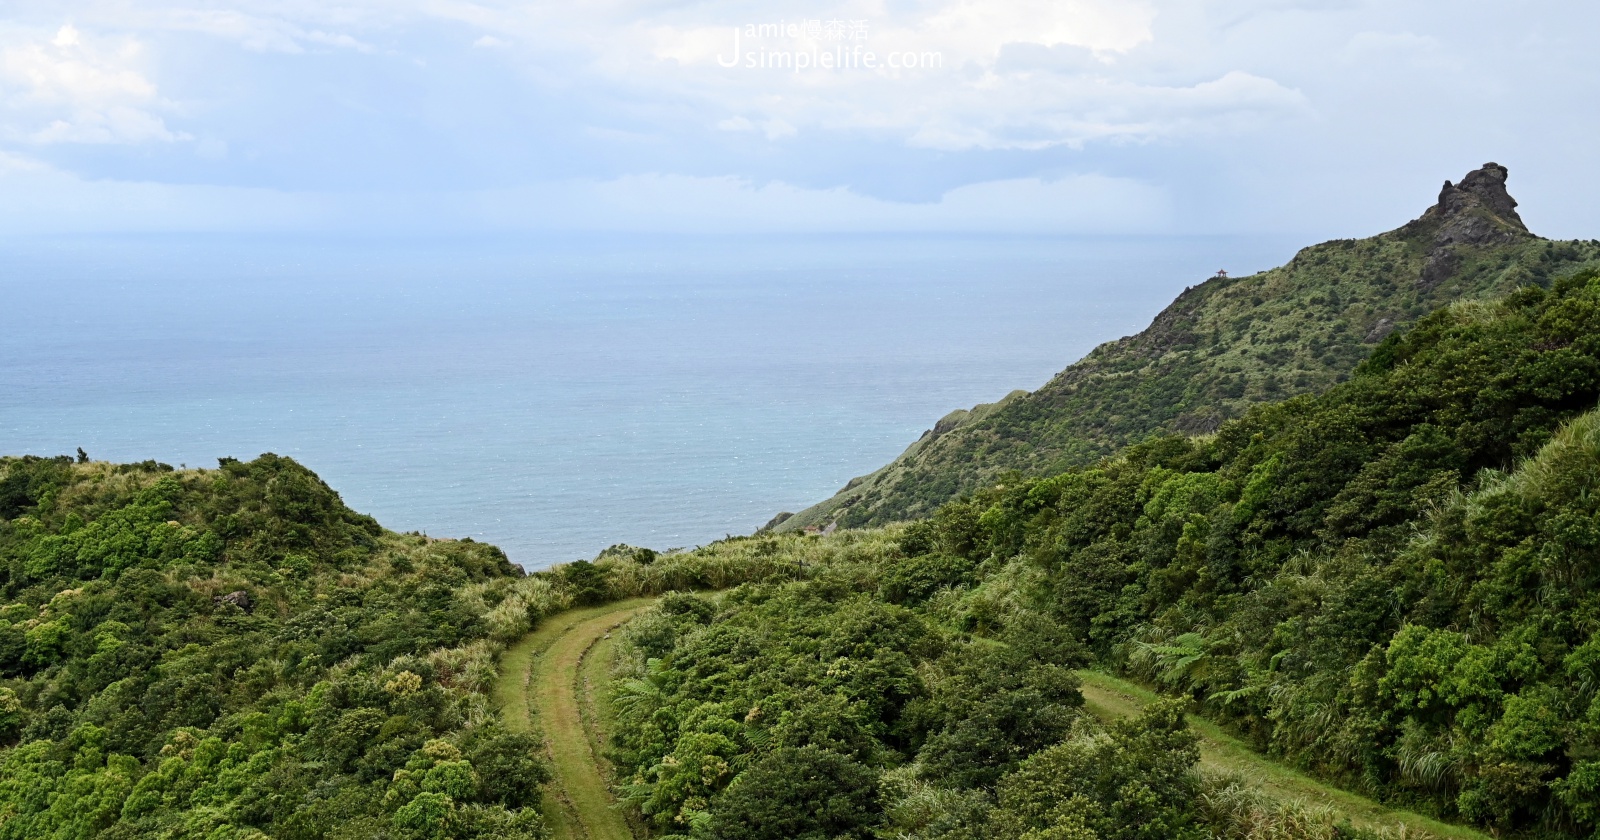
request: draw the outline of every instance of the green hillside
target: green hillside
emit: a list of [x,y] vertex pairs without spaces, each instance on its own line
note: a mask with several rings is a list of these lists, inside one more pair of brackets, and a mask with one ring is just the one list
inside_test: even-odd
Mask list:
[[529,581],[493,546],[385,532],[369,517],[352,512],[314,475],[289,459],[267,455],[248,463],[225,459],[218,470],[178,470],[153,462],[129,465],[30,457],[0,459],[0,805],[0,838],[393,838],[452,837],[537,838],[544,834],[537,806],[547,770],[537,756],[538,740],[496,725],[485,694],[494,673],[495,636],[520,635],[530,621],[519,594]]
[[[1587,839],[1600,831],[1600,292],[1600,273],[1590,271],[1489,302],[1457,303],[1380,342],[1349,380],[1322,393],[1255,407],[1203,437],[1158,437],[1082,468],[985,489],[911,525],[812,537],[814,562],[785,579],[739,587],[720,599],[671,595],[627,631],[616,693],[624,797],[666,836],[701,839],[889,837],[925,840],[1119,840],[1430,836],[1429,824],[1369,806],[1318,812],[1269,795],[1272,789],[1315,790],[1307,780],[1244,755],[1242,744],[1351,791],[1504,836]],[[1090,665],[1153,685],[1224,728],[1188,729],[1178,704],[1151,703],[1137,719],[1108,712],[1118,701],[1101,680],[1087,712],[1078,669]],[[798,550],[792,537],[753,536],[714,547],[764,558]]]
[[1553,242],[1528,233],[1505,189],[1506,169],[1489,163],[1455,185],[1447,183],[1436,205],[1400,229],[1367,239],[1334,241],[1304,249],[1285,266],[1247,277],[1214,278],[1185,291],[1140,334],[1104,344],[1032,393],[1015,392],[1000,404],[949,415],[888,466],[850,483],[832,498],[780,522],[777,529],[792,530],[838,522],[842,527],[878,524],[924,516],[943,503],[992,483],[1010,470],[1039,476],[1085,464],[1156,432],[1205,433],[1256,404],[1324,390],[1345,378],[1384,336],[1453,301],[1494,297],[1531,283],[1542,285],[1600,259],[1600,242]]
[[535,840],[546,837],[542,787],[550,776],[541,739],[526,718],[503,726],[494,697],[500,653],[547,617],[572,607],[685,588],[719,588],[791,571],[796,555],[703,553],[665,555],[617,546],[599,559],[526,575],[490,545],[385,531],[370,517],[352,511],[315,475],[290,459],[268,454],[247,463],[227,458],[211,470],[89,461],[79,458],[0,457],[0,840],[166,838],[313,840]]

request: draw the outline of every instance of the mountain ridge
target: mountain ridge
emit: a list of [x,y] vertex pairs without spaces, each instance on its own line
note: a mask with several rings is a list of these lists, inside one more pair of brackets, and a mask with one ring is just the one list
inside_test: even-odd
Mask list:
[[1497,296],[1529,283],[1547,285],[1554,278],[1600,261],[1600,242],[1546,240],[1528,231],[1507,188],[1508,168],[1491,162],[1442,187],[1436,202],[1419,217],[1391,231],[1362,239],[1333,240],[1302,249],[1286,265],[1243,277],[1216,276],[1186,289],[1139,333],[1103,343],[1033,392],[1017,392],[966,413],[952,412],[886,466],[850,481],[836,495],[794,515],[777,517],[766,528],[785,532],[812,527],[873,525],[916,517],[1014,471],[1037,475],[1081,465],[1155,432],[1206,433],[1253,404],[1323,390],[1344,379],[1380,340],[1449,302]]

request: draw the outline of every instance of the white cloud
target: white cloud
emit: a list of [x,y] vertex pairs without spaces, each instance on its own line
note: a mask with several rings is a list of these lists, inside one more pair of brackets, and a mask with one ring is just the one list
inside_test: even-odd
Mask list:
[[318,30],[311,30],[302,32],[296,32],[296,37],[312,43],[365,53],[373,53],[377,51],[375,47],[352,36],[342,33],[331,33]]
[[21,155],[0,151],[0,176],[11,174],[49,171],[48,165]]
[[0,107],[8,118],[0,128],[14,137],[38,144],[71,143],[97,144],[163,142],[187,139],[187,135],[169,130],[155,110],[163,106],[156,87],[141,70],[144,46],[134,38],[97,42],[69,23],[48,36],[18,37],[16,30],[0,33]]
[[129,42],[109,54],[87,48],[75,27],[66,24],[50,39],[6,47],[0,55],[0,64],[9,87],[22,89],[21,97],[35,101],[99,105],[128,100],[147,101],[155,96],[155,86],[130,65],[140,51],[138,42]]
[[[802,19],[781,21],[797,27],[763,35],[759,26],[781,20],[751,4],[721,4],[690,8],[624,4],[638,17],[611,27],[602,18],[620,13],[619,6],[584,7],[556,26],[548,17],[499,17],[491,25],[517,32],[523,42],[583,46],[597,82],[640,95],[683,101],[712,112],[736,113],[751,126],[763,126],[769,138],[814,130],[894,136],[909,146],[946,150],[1075,148],[1099,140],[1140,142],[1204,132],[1228,133],[1274,119],[1296,119],[1311,113],[1304,95],[1264,75],[1226,67],[1190,71],[1187,79],[1149,79],[1138,56],[1153,43],[1158,6],[1142,0],[926,0],[891,7],[871,0],[848,0],[809,13],[824,18],[864,21],[867,38],[843,43],[805,31]],[[853,56],[842,69],[816,69],[822,54],[838,48]],[[891,57],[916,56],[918,67],[890,67]],[[744,123],[723,119],[720,130],[750,130]]]
[[775,140],[796,135],[798,130],[786,121],[774,118],[763,122],[761,126],[767,140]]
[[112,106],[99,111],[80,111],[72,121],[57,119],[27,137],[30,141],[41,144],[64,143],[106,144],[119,143],[138,143],[154,141],[168,142],[192,139],[188,134],[170,132],[162,119],[139,109],[122,106]]
[[[87,183],[169,177],[305,189],[438,190],[444,203],[487,201],[484,185],[515,187],[580,172],[594,187],[574,193],[589,202],[631,172],[723,174],[732,181],[683,181],[680,198],[705,194],[773,220],[781,203],[901,221],[957,212],[864,197],[947,195],[938,205],[980,214],[988,206],[948,189],[976,181],[1014,183],[1006,194],[1057,212],[1062,180],[1042,179],[1036,192],[1017,185],[1040,173],[1109,171],[1172,187],[1178,215],[1245,226],[1313,225],[1313,219],[1361,219],[1377,204],[1384,220],[1413,210],[1408,178],[1421,171],[1428,186],[1492,157],[1513,166],[1524,207],[1587,207],[1574,183],[1600,184],[1586,111],[1571,106],[1600,94],[1600,68],[1583,34],[1600,25],[1597,8],[1572,2],[1509,18],[1492,0],[1460,0],[1447,16],[1426,5],[1347,0],[828,0],[781,7],[752,0],[563,2],[532,0],[8,0],[0,30],[0,150],[83,171]],[[867,21],[867,50],[938,54],[936,66],[795,72],[722,67],[733,27],[780,17]],[[314,201],[342,208],[357,200],[319,191]],[[844,197],[781,184],[848,186]],[[463,57],[468,44],[494,61]],[[1573,116],[1552,127],[1549,113]]]
[[252,52],[297,54],[305,52],[304,31],[291,23],[230,9],[195,9],[174,8],[170,9],[150,9],[114,22],[124,27],[147,30],[199,33],[233,42]]
[[1006,44],[1068,45],[1082,47],[1107,56],[1126,52],[1151,40],[1155,7],[1141,0],[1110,2],[1103,0],[956,0],[931,13],[914,28],[919,40],[931,41],[933,48],[951,51],[958,58],[991,61]]
[[910,145],[954,151],[972,148],[1037,150],[1057,146],[1080,148],[1092,141],[1142,142],[1198,134],[1232,133],[1249,127],[1249,123],[1311,113],[1306,97],[1269,79],[1235,71],[1218,78],[1187,86],[1142,85],[1103,77],[1035,75],[1028,78],[1032,85],[997,86],[963,92],[964,102],[951,103],[942,114],[926,121],[908,141]]
[[51,45],[61,48],[77,47],[80,43],[80,39],[79,34],[75,27],[68,24],[62,26],[55,36],[51,41]]
[[716,128],[721,131],[740,132],[760,132],[769,140],[777,140],[798,134],[796,127],[781,119],[773,119],[763,120],[758,123],[742,116],[735,116],[716,122]]
[[57,3],[51,14],[62,17],[78,10],[77,21],[102,32],[137,32],[147,36],[159,33],[195,33],[231,42],[249,51],[259,53],[300,54],[319,47],[367,53],[378,52],[376,46],[354,35],[350,30],[369,26],[381,30],[383,26],[430,17],[419,4],[394,3],[376,4],[370,9],[361,9],[358,3],[319,4],[265,0],[241,0],[218,4],[142,2],[137,4],[95,5],[69,1]]
[[[624,119],[665,102],[707,113],[736,114],[772,141],[810,132],[867,134],[912,146],[946,150],[1075,148],[1100,140],[1140,142],[1201,132],[1229,132],[1275,118],[1291,119],[1309,112],[1302,96],[1263,74],[1224,67],[1190,72],[1187,79],[1147,78],[1138,56],[1152,47],[1162,6],[1159,0],[917,0],[891,5],[878,0],[831,0],[797,11],[795,23],[804,19],[860,21],[863,39],[844,45],[875,54],[876,66],[801,73],[722,66],[717,56],[732,54],[731,34],[737,27],[777,22],[769,5],[739,0],[688,6],[643,0],[615,0],[601,4],[515,3],[504,0],[351,0],[334,7],[305,0],[238,0],[223,7],[180,2],[102,9],[94,20],[143,31],[191,33],[222,39],[259,53],[297,54],[319,47],[373,54],[373,35],[412,26],[465,25],[477,30],[474,48],[504,50],[528,70],[531,83],[617,98],[615,116]],[[152,118],[142,122],[99,111],[92,120],[59,115],[27,133],[40,140],[174,139],[184,135],[152,126],[161,119],[151,107],[122,101]],[[741,48],[813,53],[839,44],[810,35],[748,43]],[[913,55],[926,65],[910,69],[890,67],[890,57]],[[78,31],[61,30],[58,51],[77,49]],[[721,131],[745,130],[727,120],[713,121]],[[132,74],[125,81],[142,83],[153,98],[154,85]],[[430,66],[421,56],[413,56],[414,67]]]

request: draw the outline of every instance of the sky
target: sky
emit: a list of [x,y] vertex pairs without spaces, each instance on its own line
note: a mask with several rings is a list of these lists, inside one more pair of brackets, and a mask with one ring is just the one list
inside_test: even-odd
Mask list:
[[0,232],[31,235],[118,232],[535,232],[766,233],[857,231],[1077,234],[1305,233],[1326,238],[1374,234],[1417,216],[1450,180],[1491,159],[1507,166],[1526,222],[1550,237],[1600,237],[1600,157],[1593,154],[1600,121],[1600,3],[1440,0],[871,0],[510,2],[451,0],[8,0],[0,5]]

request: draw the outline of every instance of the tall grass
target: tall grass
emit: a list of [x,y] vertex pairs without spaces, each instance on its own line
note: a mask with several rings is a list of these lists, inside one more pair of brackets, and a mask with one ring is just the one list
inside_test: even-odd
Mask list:
[[894,540],[902,528],[891,528],[840,532],[826,536],[811,536],[794,533],[731,538],[689,551],[656,556],[643,563],[638,553],[623,551],[604,554],[595,563],[606,571],[607,585],[617,599],[656,595],[671,591],[724,589],[744,583],[810,577],[825,571],[831,574],[850,574],[853,569],[860,572],[859,577],[867,578],[872,567],[894,549]]
[[1228,774],[1206,778],[1200,800],[1203,818],[1218,840],[1421,840],[1400,823],[1392,829],[1376,830],[1355,827],[1332,806],[1312,805],[1296,800],[1278,801],[1241,779]]

